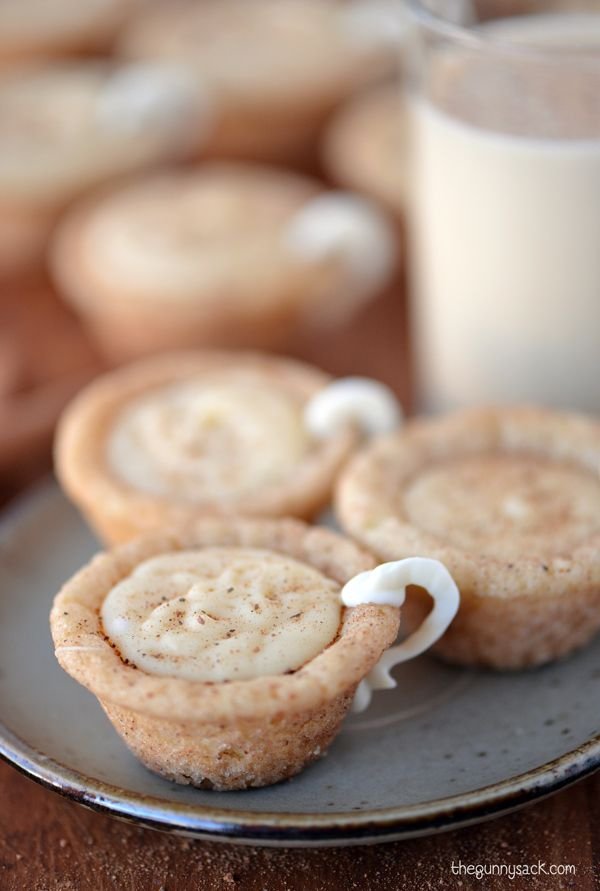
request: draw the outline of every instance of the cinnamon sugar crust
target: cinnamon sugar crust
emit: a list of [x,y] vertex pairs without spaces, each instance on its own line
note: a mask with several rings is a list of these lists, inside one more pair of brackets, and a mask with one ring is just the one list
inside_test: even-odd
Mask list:
[[517,407],[473,409],[439,418],[412,421],[401,433],[373,442],[352,460],[337,487],[337,510],[344,528],[383,559],[390,560],[416,554],[437,558],[447,566],[462,592],[458,617],[434,649],[448,660],[510,669],[540,664],[564,655],[589,641],[600,627],[600,423],[580,415]]

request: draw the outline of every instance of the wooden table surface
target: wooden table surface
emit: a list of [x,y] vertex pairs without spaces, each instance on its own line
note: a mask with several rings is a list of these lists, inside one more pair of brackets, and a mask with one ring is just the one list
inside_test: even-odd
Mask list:
[[[85,809],[34,783],[0,762],[0,891],[103,891],[108,888],[131,891],[213,891],[295,891],[397,889],[420,891],[427,889],[492,889],[600,889],[600,774],[545,801],[495,821],[430,838],[358,848],[311,850],[265,849],[190,841],[143,829]],[[15,433],[16,418],[32,426],[30,415],[40,410],[39,389],[54,381],[62,394],[101,365],[79,328],[42,283],[30,289],[3,289],[0,305],[0,395],[4,384],[5,398],[0,397],[0,449]],[[392,385],[408,405],[410,390],[403,303],[398,291],[388,295],[342,331],[325,333],[296,344],[294,351],[338,374],[351,373],[374,374]],[[4,500],[49,465],[49,436],[26,438],[27,448],[14,446],[0,469],[0,497]],[[543,863],[539,877],[476,877],[452,874],[452,864],[528,866]],[[574,865],[576,875],[555,876],[542,872],[552,865]]]

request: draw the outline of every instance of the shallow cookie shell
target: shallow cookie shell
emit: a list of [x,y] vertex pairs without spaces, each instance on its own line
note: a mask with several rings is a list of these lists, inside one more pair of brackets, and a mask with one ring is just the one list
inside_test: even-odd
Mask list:
[[214,684],[151,675],[125,664],[103,634],[98,611],[108,591],[140,563],[154,555],[204,546],[227,545],[269,549],[308,563],[342,586],[350,577],[375,565],[371,556],[346,539],[329,531],[293,520],[265,521],[214,518],[191,522],[184,531],[146,537],[96,557],[67,583],[55,599],[50,619],[58,662],[70,675],[94,693],[125,742],[149,768],[177,782],[219,789],[236,789],[270,784],[295,774],[326,751],[348,709],[357,686],[398,634],[399,614],[395,608],[369,605],[344,610],[338,636],[322,653],[291,674]]
[[272,384],[289,391],[293,398],[305,401],[329,382],[330,377],[314,367],[288,359],[258,354],[206,351],[193,353],[180,353],[144,360],[101,377],[80,393],[66,411],[57,430],[55,450],[56,471],[62,486],[104,540],[111,543],[122,542],[147,531],[193,521],[200,514],[292,515],[304,518],[313,516],[329,502],[335,477],[359,440],[357,432],[349,427],[333,436],[314,444],[291,477],[224,503],[184,501],[153,495],[135,488],[116,476],[107,464],[106,440],[117,413],[132,400],[157,387],[199,376],[246,372],[267,385]]
[[349,463],[339,482],[336,494],[337,513],[344,529],[386,561],[416,554],[437,558],[445,564],[460,587],[461,599],[459,614],[435,649],[440,655],[453,662],[502,668],[518,668],[541,664],[560,657],[587,643],[600,628],[600,423],[584,416],[531,408],[478,408],[442,417],[412,421],[401,433],[371,443]]
[[324,165],[330,177],[335,183],[368,195],[379,201],[398,218],[403,218],[407,210],[411,177],[407,112],[400,85],[394,84],[362,93],[339,110],[325,131],[321,153]]

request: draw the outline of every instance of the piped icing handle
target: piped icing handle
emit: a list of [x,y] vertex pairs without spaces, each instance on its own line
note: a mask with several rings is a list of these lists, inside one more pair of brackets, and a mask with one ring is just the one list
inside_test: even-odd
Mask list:
[[369,705],[373,691],[395,688],[396,684],[390,673],[395,666],[421,654],[434,644],[446,631],[458,611],[460,599],[458,588],[446,567],[438,560],[422,557],[413,557],[383,564],[374,569],[359,574],[348,581],[340,593],[344,606],[351,607],[366,603],[389,605],[399,608],[404,604],[407,585],[416,585],[427,590],[433,601],[433,608],[418,629],[399,644],[387,650],[357,689],[353,706],[353,711],[362,711]]
[[375,380],[361,377],[348,377],[339,379],[326,386],[308,401],[304,413],[305,425],[310,434],[317,438],[324,438],[333,435],[349,423],[355,423],[365,435],[375,435],[391,432],[401,425],[403,417],[402,407],[391,390],[383,384]]
[[97,98],[95,112],[98,125],[105,130],[132,135],[168,128],[177,132],[193,132],[197,139],[199,131],[209,132],[214,112],[209,92],[184,67],[175,64],[132,62],[117,67],[107,79]]
[[332,191],[321,194],[305,203],[290,219],[282,234],[286,251],[299,262],[308,267],[333,262],[340,272],[333,280],[324,282],[316,292],[308,315],[326,324],[334,323],[367,301],[391,279],[398,257],[398,241],[392,224],[385,212],[367,198],[343,191]]

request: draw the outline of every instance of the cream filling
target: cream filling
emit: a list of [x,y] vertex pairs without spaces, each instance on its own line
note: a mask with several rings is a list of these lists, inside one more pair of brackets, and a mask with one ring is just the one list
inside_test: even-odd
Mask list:
[[311,567],[286,556],[265,550],[229,547],[213,547],[203,549],[164,554],[140,563],[130,575],[110,590],[101,608],[101,618],[105,632],[122,657],[147,673],[203,682],[221,682],[282,674],[296,670],[323,651],[336,637],[340,623],[342,606],[338,584]]
[[288,478],[302,460],[310,446],[310,438],[304,426],[301,403],[275,386],[247,381],[221,382],[198,379],[167,385],[144,395],[128,404],[116,419],[107,441],[108,464],[115,475],[135,488],[155,495],[190,501],[222,501],[231,500]]
[[458,611],[460,599],[458,588],[445,566],[434,558],[412,557],[382,564],[372,570],[361,573],[349,580],[341,591],[341,599],[345,606],[352,607],[365,603],[388,605],[399,608],[404,604],[407,585],[416,585],[425,589],[433,599],[433,608],[419,628],[399,644],[388,649],[382,656],[377,664],[357,688],[353,705],[353,711],[363,711],[370,703],[373,691],[395,688],[396,684],[390,673],[395,666],[421,654],[435,643],[446,631]]

